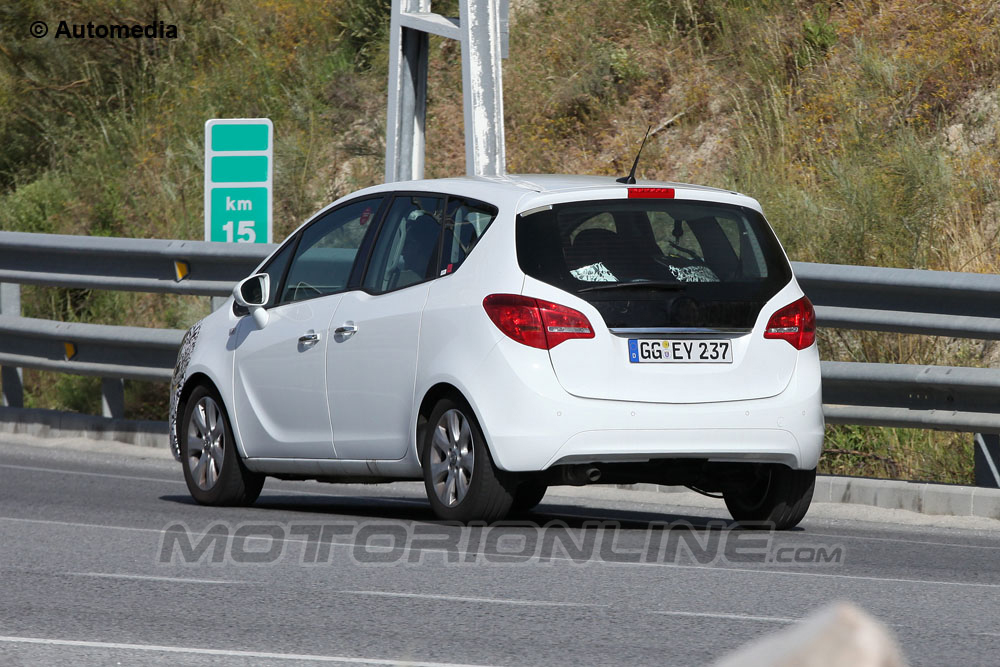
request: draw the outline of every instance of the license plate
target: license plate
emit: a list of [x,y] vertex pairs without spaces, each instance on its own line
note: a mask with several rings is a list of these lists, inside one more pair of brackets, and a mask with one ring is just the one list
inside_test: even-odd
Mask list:
[[697,340],[685,339],[669,341],[665,340],[632,339],[628,341],[629,351],[629,362],[635,363],[733,363],[732,342],[728,340]]

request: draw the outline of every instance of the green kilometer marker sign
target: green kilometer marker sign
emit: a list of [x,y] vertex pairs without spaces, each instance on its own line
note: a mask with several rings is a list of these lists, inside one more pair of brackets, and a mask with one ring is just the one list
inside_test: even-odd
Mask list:
[[253,119],[212,119],[205,123],[205,241],[236,243],[272,243],[273,126],[269,118]]

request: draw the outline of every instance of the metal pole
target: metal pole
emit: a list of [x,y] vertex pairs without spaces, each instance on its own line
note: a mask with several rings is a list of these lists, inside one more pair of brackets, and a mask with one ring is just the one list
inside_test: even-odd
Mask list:
[[508,0],[461,0],[459,20],[432,13],[429,0],[393,0],[390,33],[390,59],[386,135],[385,182],[424,178],[424,170],[428,35],[433,34],[459,41],[462,49],[464,122],[466,153],[466,171],[468,175],[497,176],[505,173],[501,62],[507,51]]
[[505,147],[502,93],[502,71],[501,0],[460,0],[460,21],[463,31],[462,57],[463,67],[463,93],[466,153],[466,171],[468,176],[502,176],[505,172]]
[[403,25],[403,15],[427,14],[430,10],[430,0],[393,0],[390,41],[390,67],[388,95],[385,180],[389,182],[424,178],[424,170],[426,97],[427,83],[427,66],[429,43],[427,32]]

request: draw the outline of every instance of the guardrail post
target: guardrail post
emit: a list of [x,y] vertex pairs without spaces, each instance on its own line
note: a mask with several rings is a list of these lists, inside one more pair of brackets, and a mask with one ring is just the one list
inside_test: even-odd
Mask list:
[[102,416],[119,419],[124,419],[124,380],[120,378],[102,378]]
[[[23,407],[23,377],[21,368],[2,366],[0,370],[0,389],[2,389],[2,405],[18,408]],[[20,299],[20,285],[11,283],[0,283],[0,313],[20,316],[21,312]]]
[[975,482],[977,487],[1000,488],[1000,434],[991,434],[975,433],[974,440]]

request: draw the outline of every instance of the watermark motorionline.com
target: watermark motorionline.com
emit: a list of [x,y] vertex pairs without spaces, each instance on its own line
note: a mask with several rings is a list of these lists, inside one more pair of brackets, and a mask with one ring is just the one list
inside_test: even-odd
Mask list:
[[773,526],[760,525],[761,530],[732,529],[723,521],[697,527],[686,521],[648,524],[641,529],[625,529],[616,521],[588,521],[572,526],[557,520],[542,525],[526,522],[503,522],[496,524],[389,524],[373,521],[337,521],[317,523],[239,523],[216,522],[203,530],[194,530],[178,521],[163,528],[157,561],[161,564],[205,565],[218,564],[275,564],[285,558],[308,566],[347,562],[376,566],[441,562],[448,564],[549,564],[563,562],[581,565],[594,563],[788,565],[842,565],[845,557],[844,545],[777,541]]
[[[146,24],[109,24],[89,22],[84,24],[71,23],[64,20],[60,20],[54,34],[54,39],[66,38],[71,39],[176,39],[179,35],[177,26],[160,21],[156,21]],[[49,32],[49,25],[43,21],[34,21],[29,28],[30,34],[36,38],[45,37]]]

